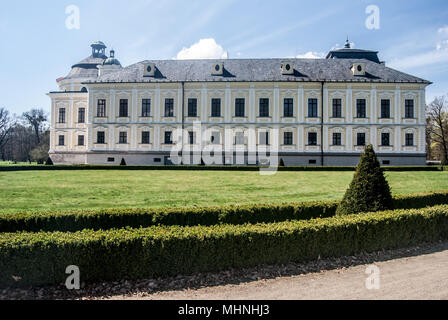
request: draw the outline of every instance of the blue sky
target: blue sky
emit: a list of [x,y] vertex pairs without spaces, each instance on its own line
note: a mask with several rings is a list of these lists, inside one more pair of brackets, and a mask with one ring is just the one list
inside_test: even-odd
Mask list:
[[[2,3],[0,14],[0,105],[18,114],[34,107],[50,108],[50,100],[44,93],[57,89],[55,79],[69,73],[70,66],[91,54],[89,46],[95,40],[103,40],[109,48],[116,49],[116,56],[124,66],[146,59],[166,59],[194,57],[198,54],[234,58],[263,58],[325,55],[331,48],[342,46],[348,35],[356,48],[380,50],[380,58],[389,66],[434,82],[427,90],[427,101],[437,95],[448,94],[448,3],[444,0],[419,1],[407,0],[382,1],[344,0],[333,1],[263,0],[203,0],[195,1],[141,0],[119,1],[92,0],[66,1],[59,0],[23,1],[17,0]],[[74,4],[80,9],[80,30],[69,30],[66,26],[66,7]],[[373,30],[366,29],[365,22],[368,16],[365,12],[367,5],[376,5],[380,10],[380,28]]]

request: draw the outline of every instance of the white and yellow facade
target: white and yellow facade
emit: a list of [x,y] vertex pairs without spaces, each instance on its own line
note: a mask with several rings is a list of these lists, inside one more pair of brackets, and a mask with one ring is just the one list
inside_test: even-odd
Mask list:
[[[99,75],[92,75],[94,67],[88,67],[88,73],[59,80],[60,90],[49,94],[52,100],[50,156],[56,164],[119,164],[123,158],[128,165],[163,165],[172,162],[170,150],[196,150],[199,154],[211,144],[215,150],[222,150],[221,164],[235,165],[235,158],[228,155],[238,152],[246,154],[244,164],[260,164],[256,150],[266,150],[276,152],[286,165],[356,165],[364,147],[360,142],[373,145],[383,165],[425,165],[425,89],[429,82],[397,72],[378,63],[357,58],[344,60],[342,66],[340,59],[315,59],[316,62],[303,59],[264,59],[246,61],[242,60],[161,61],[142,62],[127,68],[103,65],[99,66]],[[365,69],[364,77],[356,77],[348,66],[359,64]],[[330,66],[335,77],[317,77],[333,60],[336,66]],[[268,70],[262,77],[258,77],[255,65],[265,63]],[[219,64],[229,75],[213,75],[213,69]],[[285,63],[295,70],[296,75],[281,74]],[[158,68],[159,76],[144,76],[150,68]],[[192,70],[196,64],[199,69],[188,76],[183,70]],[[238,75],[239,64],[246,70],[243,76]],[[196,105],[196,114],[188,114],[192,105]],[[219,104],[219,113],[212,109],[213,103]],[[255,163],[247,156],[255,152]],[[189,132],[195,132],[194,139],[190,140]],[[237,135],[243,135],[244,139],[237,142]],[[244,101],[244,112],[241,114],[241,101]],[[170,132],[173,141],[166,140]],[[382,72],[386,74],[385,79],[380,78]],[[385,117],[385,107],[389,113]]]

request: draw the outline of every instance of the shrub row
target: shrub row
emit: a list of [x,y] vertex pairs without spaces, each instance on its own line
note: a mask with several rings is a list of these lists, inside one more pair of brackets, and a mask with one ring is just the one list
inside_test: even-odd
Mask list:
[[[334,217],[339,201],[322,201],[320,202],[309,202],[290,204],[275,204],[190,208],[181,208],[159,209],[154,208],[138,209],[110,209],[77,211],[16,213],[0,214],[0,232],[9,232],[26,231],[30,232],[47,231],[55,231],[72,232],[85,229],[100,230],[115,228],[131,227],[135,228],[159,225],[177,225],[184,226],[225,224],[268,223],[292,220],[301,220],[330,217]],[[402,195],[394,197],[394,209],[400,209],[421,208],[441,204],[448,204],[448,192],[440,193]]]
[[[187,170],[224,171],[258,171],[264,167],[256,166],[174,166],[117,166],[97,165],[49,166],[43,166],[38,165],[34,166],[0,166],[0,171],[38,171],[61,170],[134,170]],[[278,167],[278,171],[354,171],[356,167],[348,166],[289,166],[285,167]],[[382,168],[386,171],[440,171],[443,169],[439,166],[388,166]]]
[[75,265],[80,268],[81,280],[87,282],[174,276],[175,275],[255,266],[263,264],[277,264],[291,262],[302,262],[324,257],[350,255],[363,251],[372,251],[407,246],[426,241],[434,241],[448,238],[448,205],[422,209],[390,211],[329,218],[254,225],[227,225],[183,227],[177,226],[134,229],[114,229],[106,231],[82,231],[74,233],[10,233],[0,234],[0,286],[14,286],[37,285],[64,283],[67,276],[65,272],[67,266]]
[[339,202],[334,200],[324,202],[309,202],[290,204],[275,204],[232,206],[200,207],[170,208],[150,208],[87,210],[80,211],[76,210],[70,211],[48,212],[14,213],[0,214],[0,232],[9,232],[26,231],[30,232],[49,231],[73,232],[85,229],[100,230],[115,228],[131,227],[135,228],[162,225],[174,225],[185,226],[226,224],[267,223],[295,220],[330,217],[334,215]]

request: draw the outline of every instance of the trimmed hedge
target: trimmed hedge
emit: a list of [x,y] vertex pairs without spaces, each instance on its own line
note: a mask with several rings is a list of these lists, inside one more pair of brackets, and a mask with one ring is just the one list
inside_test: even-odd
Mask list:
[[[35,166],[0,166],[0,172],[27,171],[40,171],[63,170],[71,171],[75,170],[130,170],[134,171],[139,170],[176,170],[197,171],[201,170],[210,171],[258,171],[262,168],[266,168],[267,167],[253,166],[203,166],[199,165],[193,166],[134,166],[82,165],[76,165],[70,166],[66,165],[44,166],[37,165]],[[355,167],[347,166],[289,166],[283,167],[279,166],[277,171],[355,171]],[[442,171],[441,166],[386,166],[382,168],[386,171]]]
[[135,228],[162,225],[168,226],[173,225],[185,226],[226,224],[265,223],[279,222],[289,220],[297,220],[329,217],[334,216],[339,201],[328,201],[324,202],[309,202],[290,204],[275,204],[209,207],[159,208],[110,209],[95,210],[24,213],[14,213],[0,214],[0,232],[9,232],[26,231],[30,232],[49,231],[73,232],[85,229],[100,230],[129,227]]
[[403,195],[393,195],[393,205],[394,209],[414,209],[437,205],[448,204],[448,191],[444,192],[422,193],[417,194]]
[[323,257],[350,255],[363,251],[369,252],[412,245],[425,241],[434,241],[448,238],[448,205],[422,209],[390,211],[311,220],[293,221],[270,224],[246,225],[227,225],[184,227],[175,226],[101,231],[84,231],[73,233],[10,233],[0,234],[0,286],[13,286],[38,285],[64,283],[67,276],[65,272],[67,266],[75,265],[80,268],[82,282],[109,281],[123,279],[137,279],[151,277],[163,277],[209,271],[217,271],[232,268],[252,267],[262,264],[277,264],[291,262],[303,262]]
[[[288,204],[275,204],[190,208],[181,208],[159,209],[155,208],[131,209],[111,209],[76,211],[16,213],[0,214],[0,232],[9,232],[26,231],[30,232],[47,231],[54,231],[73,232],[85,229],[100,230],[128,227],[138,228],[159,225],[177,225],[184,226],[226,224],[265,223],[279,222],[290,220],[301,220],[330,217],[334,217],[339,201],[322,201],[320,202],[308,202]],[[403,209],[420,208],[442,204],[448,204],[448,192],[438,193],[403,195],[394,197],[394,209]]]

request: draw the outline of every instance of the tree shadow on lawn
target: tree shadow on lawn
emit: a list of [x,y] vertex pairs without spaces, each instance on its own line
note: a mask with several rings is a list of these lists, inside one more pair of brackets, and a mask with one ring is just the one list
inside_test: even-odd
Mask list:
[[192,290],[209,287],[228,285],[236,285],[256,281],[274,279],[280,277],[287,277],[351,267],[402,258],[424,255],[448,250],[448,240],[429,243],[423,243],[417,246],[397,249],[383,250],[370,253],[365,252],[350,256],[320,259],[303,263],[292,263],[277,265],[262,265],[254,268],[234,269],[218,272],[208,272],[185,276],[180,275],[175,277],[138,280],[123,280],[111,282],[107,282],[83,284],[81,290],[68,290],[63,286],[36,287],[24,289],[0,289],[0,300],[10,299],[45,300],[61,299],[66,300],[79,299],[88,300],[109,298],[115,296],[123,296],[131,299],[169,291],[177,291]]

